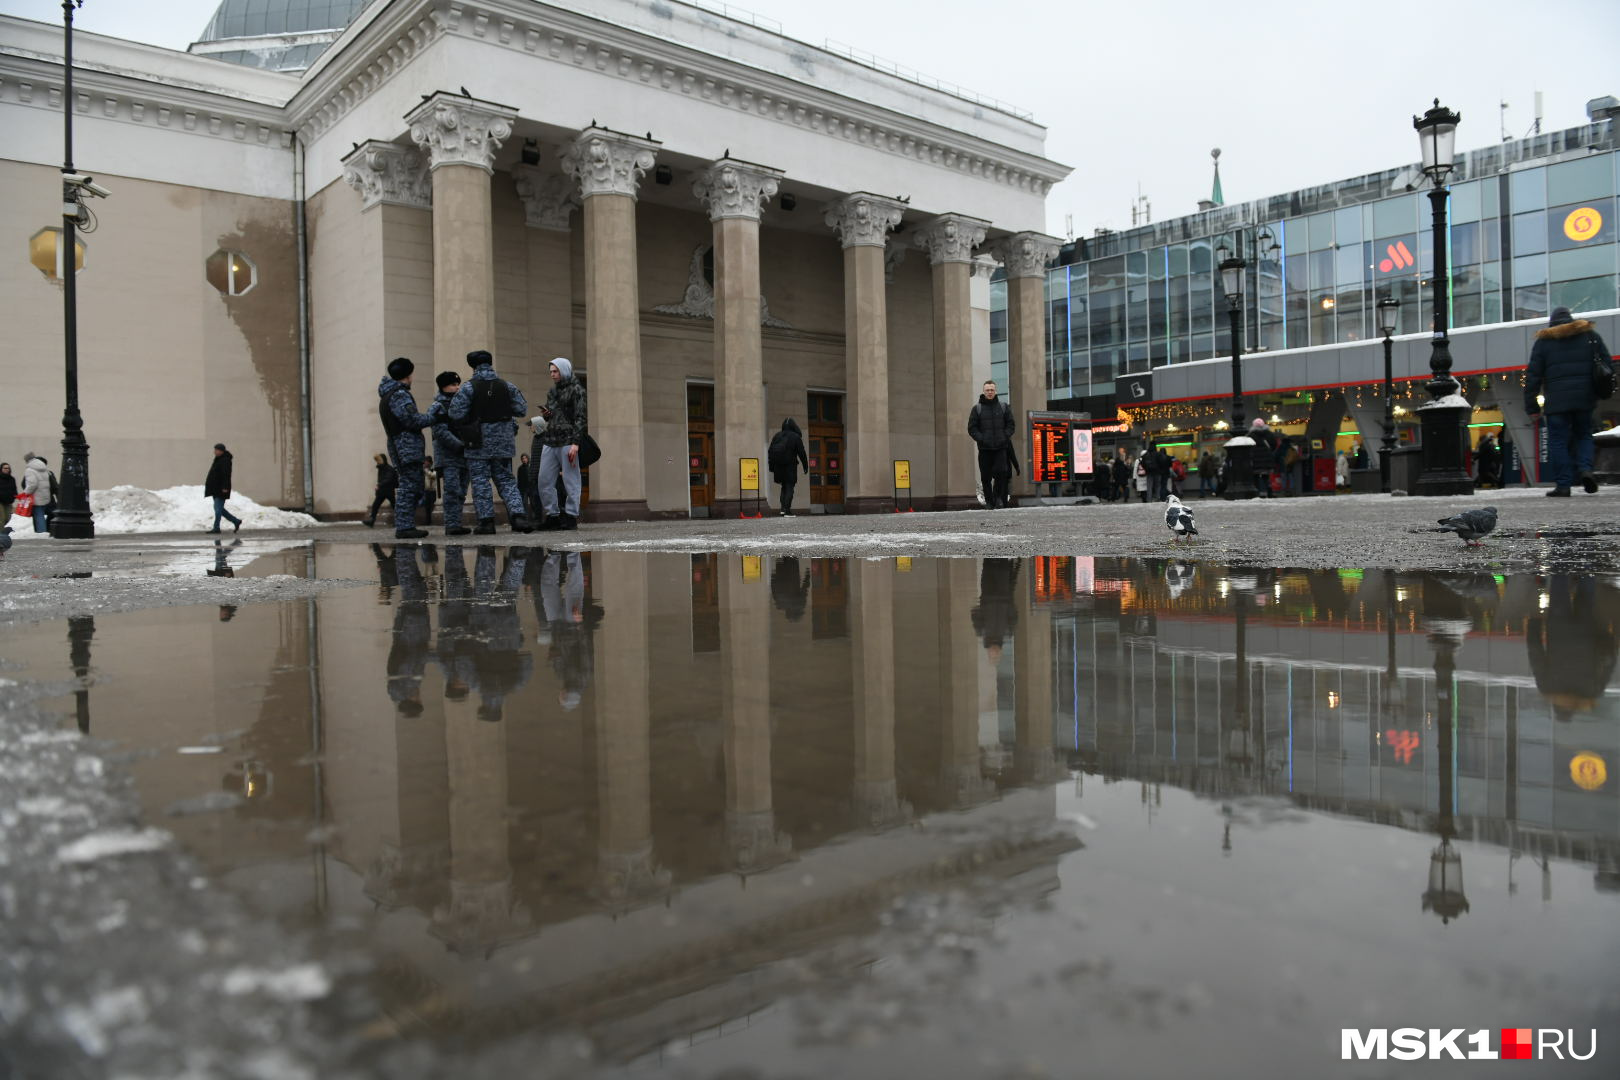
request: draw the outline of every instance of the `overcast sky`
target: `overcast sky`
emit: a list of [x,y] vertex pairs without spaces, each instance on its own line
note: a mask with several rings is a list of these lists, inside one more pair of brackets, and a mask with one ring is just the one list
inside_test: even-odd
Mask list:
[[[1386,2],[1347,7],[1274,0],[1002,1],[936,0],[927,6],[867,0],[747,0],[745,7],[780,23],[784,33],[818,46],[830,38],[1031,111],[1048,130],[1047,155],[1076,169],[1048,199],[1048,231],[1062,235],[1071,214],[1075,233],[1128,226],[1138,189],[1151,201],[1153,221],[1189,214],[1210,189],[1210,148],[1220,147],[1224,196],[1233,203],[1396,166],[1418,158],[1411,119],[1437,97],[1462,114],[1458,149],[1491,145],[1505,129],[1520,137],[1534,124],[1534,93],[1544,92],[1544,130],[1584,124],[1586,100],[1620,91],[1620,3],[1615,0],[1469,0],[1448,7]],[[205,26],[218,0],[88,0],[75,21],[83,29],[183,49]],[[0,12],[59,23],[60,0],[0,0]]]

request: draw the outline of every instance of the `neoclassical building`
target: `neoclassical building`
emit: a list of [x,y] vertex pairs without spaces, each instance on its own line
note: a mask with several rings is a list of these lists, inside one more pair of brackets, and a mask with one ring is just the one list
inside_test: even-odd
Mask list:
[[82,242],[79,300],[81,390],[94,486],[197,483],[215,441],[232,445],[238,488],[262,502],[352,515],[370,499],[370,455],[382,447],[374,388],[388,357],[413,357],[423,406],[435,371],[463,367],[467,351],[485,346],[533,402],[543,398],[549,359],[569,355],[589,385],[592,431],[605,453],[590,475],[588,518],[613,519],[739,512],[739,458],[764,458],[768,437],[791,415],[810,436],[812,506],[861,512],[889,507],[895,459],[909,460],[918,507],[973,505],[975,461],[964,423],[988,363],[987,255],[1007,267],[1009,396],[1015,408],[1045,407],[1043,273],[1059,242],[1043,233],[1045,193],[1070,170],[1044,157],[1044,128],[1008,105],[884,72],[872,63],[682,2],[584,0],[561,7],[521,0],[407,0],[329,5],[340,29],[299,24],[304,15],[228,0],[189,54],[77,32],[73,102],[63,102],[61,27],[0,17],[1,220],[13,256],[0,262],[8,340],[6,458],[57,443],[62,399],[59,222],[62,107],[76,109],[75,165],[112,191]]

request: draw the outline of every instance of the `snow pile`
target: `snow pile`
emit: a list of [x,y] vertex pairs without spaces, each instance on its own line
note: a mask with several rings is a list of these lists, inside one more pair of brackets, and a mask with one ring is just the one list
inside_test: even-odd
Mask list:
[[[184,485],[153,491],[121,484],[108,490],[92,491],[90,499],[97,534],[116,534],[201,531],[211,528],[213,523],[213,503],[203,493],[203,485]],[[287,529],[311,527],[320,524],[310,515],[263,506],[238,492],[225,501],[227,510],[243,520],[243,529]],[[36,536],[30,518],[14,514],[9,522],[14,540]],[[229,531],[230,523],[222,520],[221,528]]]

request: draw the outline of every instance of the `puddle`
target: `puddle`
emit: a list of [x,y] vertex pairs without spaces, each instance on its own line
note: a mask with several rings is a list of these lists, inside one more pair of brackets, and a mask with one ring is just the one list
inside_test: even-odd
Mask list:
[[1594,577],[1277,570],[1100,558],[842,559],[446,546],[319,546],[269,556],[270,572],[373,580],[375,587],[240,608],[227,623],[210,608],[167,608],[0,630],[0,652],[19,679],[74,682],[62,721],[126,749],[149,817],[264,916],[359,940],[374,958],[372,1039],[421,1038],[474,1050],[507,1038],[577,1037],[603,1067],[762,1075],[1069,1075],[1078,1044],[1102,1073],[1170,1074],[1196,1053],[1214,1076],[1287,1068],[1333,1070],[1341,1027],[1550,1025],[1620,1030],[1620,697],[1615,682],[1620,588]]

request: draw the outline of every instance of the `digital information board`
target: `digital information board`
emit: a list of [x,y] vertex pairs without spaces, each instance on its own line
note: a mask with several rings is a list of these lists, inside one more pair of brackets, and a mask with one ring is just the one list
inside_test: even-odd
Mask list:
[[1034,483],[1058,484],[1071,482],[1093,471],[1093,452],[1089,418],[1086,414],[1029,412],[1026,417],[1030,434],[1029,480]]

